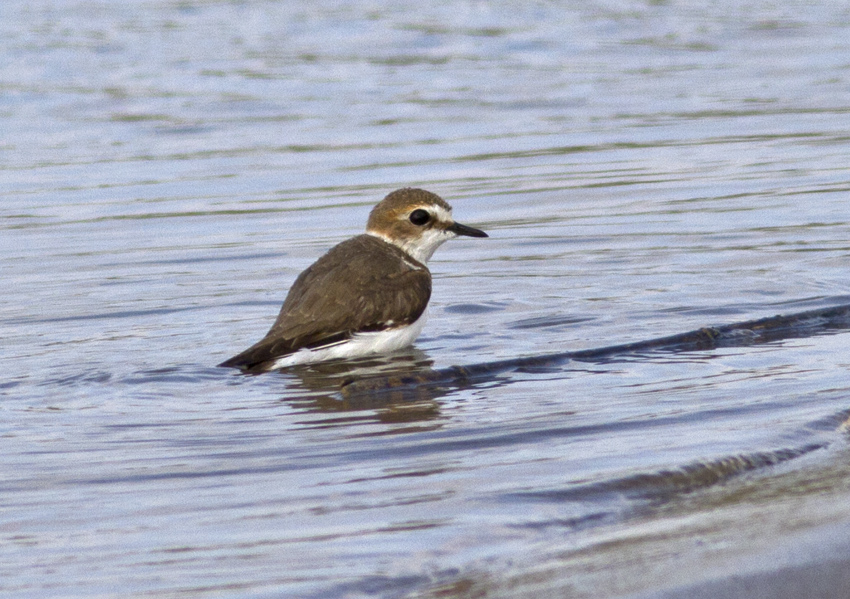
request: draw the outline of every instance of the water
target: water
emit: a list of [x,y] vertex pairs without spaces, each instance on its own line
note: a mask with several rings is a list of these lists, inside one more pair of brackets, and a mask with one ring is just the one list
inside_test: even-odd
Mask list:
[[[0,589],[15,596],[451,597],[632,596],[848,557],[847,334],[815,335],[757,346],[660,355],[507,374],[476,386],[416,394],[342,397],[337,386],[346,377],[598,347],[850,301],[847,156],[850,10],[835,3],[721,3],[695,8],[671,2],[510,3],[433,3],[411,12],[405,3],[148,2],[10,2],[1,7],[0,206],[2,473]],[[413,350],[357,370],[329,367],[247,378],[213,366],[264,335],[295,275],[333,244],[362,230],[369,208],[390,190],[411,184],[435,191],[452,203],[458,220],[488,230],[490,240],[454,240],[436,252],[429,325]]]

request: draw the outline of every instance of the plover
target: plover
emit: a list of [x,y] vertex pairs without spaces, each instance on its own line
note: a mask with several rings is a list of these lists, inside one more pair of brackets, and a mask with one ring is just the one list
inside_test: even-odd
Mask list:
[[431,274],[425,264],[442,243],[457,236],[488,237],[484,231],[454,222],[450,205],[437,195],[421,189],[406,188],[392,192],[373,208],[368,219],[366,232],[336,245],[297,277],[285,300],[275,323],[263,339],[244,351],[220,364],[225,367],[235,367],[248,372],[261,372],[295,365],[395,351],[412,344],[424,326],[427,306],[431,293]]

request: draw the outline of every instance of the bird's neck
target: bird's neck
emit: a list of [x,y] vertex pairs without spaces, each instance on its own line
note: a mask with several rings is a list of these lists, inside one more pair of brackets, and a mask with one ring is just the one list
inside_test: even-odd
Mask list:
[[374,236],[391,245],[400,249],[410,257],[424,265],[428,261],[439,246],[449,238],[444,233],[433,230],[425,230],[421,236],[414,238],[401,239],[392,237],[375,230],[367,230],[367,234]]

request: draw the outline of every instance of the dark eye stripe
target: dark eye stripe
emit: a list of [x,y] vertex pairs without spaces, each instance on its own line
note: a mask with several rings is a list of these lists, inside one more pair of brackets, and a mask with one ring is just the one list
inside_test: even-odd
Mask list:
[[426,210],[422,209],[417,209],[410,213],[409,218],[410,222],[415,225],[420,226],[424,225],[430,220],[431,216]]

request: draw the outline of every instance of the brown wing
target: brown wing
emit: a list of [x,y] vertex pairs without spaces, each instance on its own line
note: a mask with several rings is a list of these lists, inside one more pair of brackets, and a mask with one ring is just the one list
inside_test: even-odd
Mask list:
[[300,275],[291,288],[274,325],[261,341],[220,365],[237,367],[247,370],[261,370],[265,363],[304,348],[315,348],[347,339],[357,332],[384,330],[413,323],[422,315],[430,298],[431,278],[427,268],[394,246],[370,235],[360,235],[336,246]]

